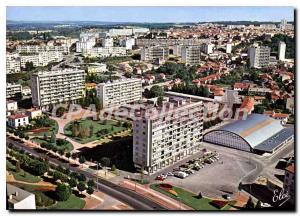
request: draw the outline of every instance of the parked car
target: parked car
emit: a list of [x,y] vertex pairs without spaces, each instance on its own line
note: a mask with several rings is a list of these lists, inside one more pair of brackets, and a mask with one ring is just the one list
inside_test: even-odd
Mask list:
[[174,173],[174,176],[181,178],[182,178],[182,179],[187,177],[189,175],[187,173],[179,171],[180,172]]
[[169,172],[168,171],[167,176],[173,176],[175,175],[171,172]]
[[185,171],[187,174],[193,174],[195,172],[193,170],[189,169]]

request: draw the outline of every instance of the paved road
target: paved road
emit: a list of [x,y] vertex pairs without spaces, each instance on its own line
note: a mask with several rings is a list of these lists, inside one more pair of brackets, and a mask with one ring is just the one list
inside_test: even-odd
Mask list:
[[[103,192],[115,198],[137,210],[167,210],[156,203],[140,195],[139,195],[132,191],[121,187],[106,180],[98,178],[98,189]],[[55,165],[59,165],[64,167],[68,167],[72,171],[83,174],[89,179],[94,179],[95,177],[93,174],[75,167],[69,166],[69,163],[64,163],[54,158],[48,157],[50,163]],[[39,153],[35,150],[27,146],[20,142],[15,141],[7,137],[7,143],[11,143],[16,146],[37,157],[45,157],[45,153]]]

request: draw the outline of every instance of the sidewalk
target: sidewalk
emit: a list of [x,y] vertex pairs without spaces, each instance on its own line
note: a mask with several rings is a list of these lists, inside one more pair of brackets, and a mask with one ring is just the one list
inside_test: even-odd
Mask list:
[[194,210],[194,209],[184,204],[165,195],[155,191],[149,188],[149,186],[143,185],[138,184],[128,180],[126,180],[119,184],[121,186],[128,189],[133,190],[137,193],[146,197],[152,200],[170,210]]

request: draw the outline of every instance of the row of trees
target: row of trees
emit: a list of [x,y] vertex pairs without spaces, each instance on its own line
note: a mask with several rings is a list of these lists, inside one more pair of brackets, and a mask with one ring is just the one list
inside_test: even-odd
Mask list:
[[175,85],[172,87],[172,91],[182,93],[194,95],[199,96],[205,97],[209,97],[210,94],[208,88],[206,86],[202,86],[198,87],[199,86],[192,84],[188,85],[182,84],[178,84],[180,85]]

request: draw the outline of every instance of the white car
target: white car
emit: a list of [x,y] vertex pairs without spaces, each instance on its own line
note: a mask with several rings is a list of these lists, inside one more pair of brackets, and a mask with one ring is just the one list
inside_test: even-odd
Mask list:
[[183,172],[179,171],[181,172],[174,173],[174,176],[181,178],[185,178],[189,175],[187,173]]

